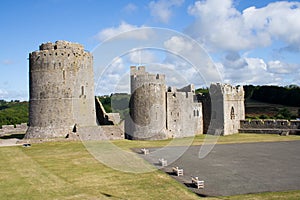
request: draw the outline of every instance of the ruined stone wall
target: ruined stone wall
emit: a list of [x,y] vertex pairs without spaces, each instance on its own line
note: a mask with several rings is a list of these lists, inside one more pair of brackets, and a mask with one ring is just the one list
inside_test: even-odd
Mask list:
[[126,125],[126,138],[131,139],[148,140],[167,139],[166,130],[166,93],[165,76],[160,74],[151,74],[145,71],[145,67],[141,66],[137,69],[133,66],[131,69],[131,97],[129,105],[130,109],[130,116],[127,120]]
[[26,132],[26,131],[28,127],[27,128],[27,123],[23,123],[19,124],[14,125],[16,126],[12,125],[2,125],[2,127],[0,129],[0,136],[7,134],[18,133],[22,133]]
[[203,134],[203,127],[202,104],[195,100],[195,95],[193,85],[188,86],[183,88],[176,91],[168,91],[166,95],[167,101],[167,127],[168,137],[173,138],[192,136],[196,134]]
[[227,84],[213,83],[210,87],[209,91],[211,102],[211,119],[208,130],[208,134],[221,135],[227,135],[237,133],[240,127],[240,120],[245,119],[244,98],[244,92],[242,87],[234,87]]
[[272,119],[254,119],[252,120],[241,120],[240,123],[240,127],[239,132],[242,133],[280,133],[285,130],[289,131],[291,135],[292,134],[300,134],[300,120],[296,120]]
[[93,59],[91,53],[84,51],[83,45],[62,41],[58,41],[54,43],[47,43],[40,45],[40,49],[29,54],[30,107],[29,116],[29,126],[25,138],[40,138],[63,137],[72,132],[75,125],[80,126],[96,126],[94,95]]

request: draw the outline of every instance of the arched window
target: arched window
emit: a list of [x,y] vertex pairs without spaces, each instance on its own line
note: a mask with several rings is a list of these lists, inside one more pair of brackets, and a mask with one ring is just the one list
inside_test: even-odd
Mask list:
[[234,108],[232,106],[230,114],[230,118],[231,120],[235,119],[235,117]]
[[197,110],[197,116],[199,116],[199,110]]

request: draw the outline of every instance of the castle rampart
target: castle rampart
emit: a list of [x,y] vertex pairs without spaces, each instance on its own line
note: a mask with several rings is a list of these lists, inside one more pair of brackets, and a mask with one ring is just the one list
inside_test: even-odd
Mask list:
[[279,134],[283,131],[289,131],[291,135],[292,134],[300,134],[300,120],[295,120],[275,119],[254,119],[250,120],[241,120],[240,123],[240,128],[239,132],[242,133],[264,133]]

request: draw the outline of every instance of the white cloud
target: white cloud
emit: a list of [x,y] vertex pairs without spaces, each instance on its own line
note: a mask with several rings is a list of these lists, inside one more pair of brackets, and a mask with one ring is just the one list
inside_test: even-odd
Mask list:
[[[139,28],[143,28],[145,26],[138,26],[126,23],[127,22],[122,21],[120,25],[116,27],[112,27],[108,28],[102,30],[96,34],[95,38],[100,41],[104,41],[104,40],[120,35],[118,34],[122,34],[122,37],[133,38],[137,40],[145,40],[151,37],[152,31],[151,33],[151,29],[143,29],[139,31],[132,31]],[[127,32],[129,34],[123,34]]]
[[26,91],[15,91],[3,89],[0,88],[0,99],[2,99],[8,101],[13,100],[28,101],[28,92]]
[[184,1],[185,0],[160,0],[156,1],[151,1],[149,4],[150,12],[153,17],[159,21],[164,23],[168,23],[173,14],[172,12],[172,8],[181,6]]
[[300,45],[300,23],[298,23],[298,19],[300,19],[300,2],[290,2],[284,1],[271,3],[265,7],[259,8],[252,7],[245,9],[242,13],[233,7],[233,0],[206,0],[204,1],[198,1],[188,8],[189,14],[195,16],[196,20],[187,30],[187,33],[196,38],[213,50],[225,50],[236,51],[248,49],[252,49],[258,47],[263,47],[272,44],[273,40],[281,40],[285,42],[289,45],[296,43]]
[[232,68],[237,69],[244,68],[247,64],[246,60],[239,55],[239,53],[235,52],[230,52],[225,56],[225,60],[223,61],[223,65],[227,68]]
[[127,4],[123,9],[126,13],[130,13],[135,12],[138,8],[135,4],[131,3]]
[[[270,61],[267,63],[267,67],[270,72],[278,74],[289,74],[298,73],[297,70],[298,70],[300,66],[298,66],[294,64],[285,63],[278,60],[274,60],[276,61]],[[300,79],[300,76],[299,77]]]
[[157,61],[157,60],[153,52],[154,51],[149,50],[145,50],[133,49],[129,54],[129,61],[134,64],[140,64],[138,65],[153,63]]
[[[188,75],[186,78],[191,81],[190,83],[198,84],[199,81],[203,83],[203,79],[206,83],[215,82],[220,82],[220,75],[216,67],[207,53],[200,44],[193,40],[189,39],[185,37],[177,36],[173,36],[168,40],[164,42],[164,47],[168,50],[174,53],[182,58],[187,63],[189,63],[188,67],[193,67],[196,73],[188,73],[187,69],[182,63],[174,65],[180,67],[184,70],[180,73]],[[170,63],[176,63],[178,59],[174,58],[173,55],[166,60]],[[181,70],[178,67],[177,70]],[[191,76],[188,74],[194,74]]]
[[177,36],[173,36],[168,40],[164,42],[164,45],[168,50],[173,51],[179,52],[188,51],[192,50],[193,46],[194,45],[189,42],[191,41],[187,41],[185,38]]
[[218,63],[217,65],[222,73],[223,79],[224,77],[224,82],[243,85],[247,84],[262,85],[283,85],[298,84],[300,83],[299,66],[294,64],[284,63],[278,60],[274,61],[270,61],[266,63],[263,59],[259,58],[238,57],[237,61],[238,60],[243,60],[243,67],[239,67],[235,68],[235,67],[226,66],[225,64],[228,64],[226,60],[222,63]]

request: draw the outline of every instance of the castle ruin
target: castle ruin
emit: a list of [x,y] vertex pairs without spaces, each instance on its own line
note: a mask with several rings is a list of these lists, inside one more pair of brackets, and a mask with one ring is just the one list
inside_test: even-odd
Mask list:
[[214,135],[225,135],[237,133],[240,126],[240,120],[245,119],[244,102],[244,92],[242,87],[233,87],[227,84],[223,84],[217,83],[210,86],[210,95],[195,94],[195,90],[193,85],[189,85],[183,88],[179,89],[172,87],[166,87],[165,80],[165,75],[161,74],[153,74],[146,72],[144,66],[136,67],[132,65],[130,73],[131,88],[130,113],[130,118],[127,119],[125,130],[127,139],[151,140],[186,137],[206,133]]
[[[93,59],[92,54],[84,50],[83,45],[62,41],[41,44],[38,50],[29,54],[30,105],[29,118],[29,126],[25,135],[25,139],[38,138],[58,138],[85,135],[85,139],[93,138],[100,139],[124,139],[124,131],[114,125],[120,121],[118,114],[106,113],[100,101],[95,101],[94,86]],[[237,133],[240,126],[240,120],[244,120],[245,116],[244,103],[244,92],[242,87],[235,87],[225,84],[210,84],[210,95],[196,94],[193,84],[179,89],[166,86],[164,74],[152,74],[147,72],[144,66],[136,67],[132,66],[130,70],[131,92],[131,97],[129,105],[130,114],[125,121],[125,135],[127,139],[146,140],[155,140],[185,137],[206,133],[216,135],[225,135]]]

